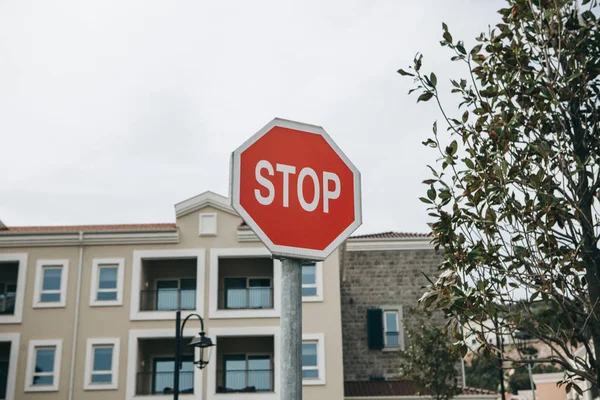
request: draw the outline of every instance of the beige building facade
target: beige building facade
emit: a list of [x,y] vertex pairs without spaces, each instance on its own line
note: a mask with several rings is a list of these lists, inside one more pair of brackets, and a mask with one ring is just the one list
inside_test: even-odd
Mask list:
[[[4,227],[0,222],[0,399],[95,400],[172,399],[175,334],[175,309],[181,309],[183,317],[196,312],[203,317],[207,334],[215,343],[208,366],[203,371],[193,367],[194,354],[185,349],[180,377],[180,399],[225,400],[280,399],[280,366],[284,361],[280,355],[281,265],[246,227],[224,197],[208,192],[175,205],[176,221],[168,224],[61,227]],[[303,381],[304,399],[343,399],[343,377],[339,258],[337,251],[322,263],[303,264]],[[183,334],[189,341],[200,332],[199,321],[190,318]]]

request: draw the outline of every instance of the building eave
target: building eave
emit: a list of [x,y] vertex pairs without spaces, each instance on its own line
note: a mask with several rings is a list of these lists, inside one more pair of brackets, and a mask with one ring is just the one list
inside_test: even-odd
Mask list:
[[398,250],[433,250],[434,246],[431,242],[432,238],[423,238],[420,237],[416,238],[349,238],[346,244],[346,251],[375,251]]
[[167,229],[163,230],[149,230],[145,231],[141,230],[123,231],[87,231],[83,232],[83,241],[80,237],[80,232],[38,232],[34,233],[20,232],[0,232],[0,248],[31,247],[67,246],[90,245],[120,245],[143,244],[170,244],[179,242],[179,233],[178,229]]

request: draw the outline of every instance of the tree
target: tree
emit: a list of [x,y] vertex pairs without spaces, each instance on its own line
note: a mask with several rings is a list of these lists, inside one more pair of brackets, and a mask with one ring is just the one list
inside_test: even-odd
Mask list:
[[[532,390],[531,385],[528,368],[525,366],[520,366],[514,369],[511,375],[509,376],[508,383],[511,393],[517,394],[519,390]],[[539,364],[532,368],[532,373],[534,374],[547,373],[560,372],[562,369],[548,365]]]
[[439,327],[431,322],[432,318],[430,313],[422,315],[412,309],[411,313],[415,316],[415,324],[406,328],[408,339],[408,348],[400,353],[400,371],[402,375],[413,380],[419,389],[419,394],[431,393],[436,400],[447,400],[460,393],[458,385],[458,377],[457,364],[460,360],[456,352],[452,351],[447,334]]
[[[567,371],[567,391],[573,386],[573,379],[579,377],[598,384],[600,380],[600,215],[600,149],[599,108],[600,41],[598,0],[507,0],[505,7],[499,10],[501,21],[477,38],[478,44],[470,50],[453,38],[445,23],[441,45],[453,52],[452,59],[465,65],[466,79],[451,80],[453,94],[460,98],[459,113],[454,116],[443,106],[436,75],[422,70],[423,56],[418,54],[409,70],[399,70],[399,74],[415,77],[417,102],[434,100],[440,108],[447,130],[438,130],[435,123],[432,137],[423,142],[439,153],[439,160],[430,168],[432,176],[424,182],[428,188],[421,200],[429,205],[433,243],[445,252],[439,279],[431,284],[421,300],[424,306],[443,309],[455,336],[460,339],[459,321],[476,325],[496,318],[502,331],[526,331],[553,349],[552,355],[535,361],[557,363]],[[536,317],[530,307],[537,299],[543,300],[554,317],[552,323]],[[585,346],[584,357],[575,356],[575,348]],[[516,363],[525,361],[515,356]]]
[[499,375],[500,377],[498,360],[494,358],[490,358],[482,356],[474,356],[470,364],[465,366],[465,377],[467,386],[495,391],[498,391],[499,383]]

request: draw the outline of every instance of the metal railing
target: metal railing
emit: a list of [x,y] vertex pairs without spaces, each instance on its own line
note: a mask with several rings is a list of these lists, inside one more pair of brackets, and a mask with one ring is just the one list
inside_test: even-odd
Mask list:
[[160,289],[158,290],[144,290],[140,291],[140,311],[163,311],[186,310],[192,310],[196,308],[196,289]]
[[273,287],[252,287],[254,288],[234,289],[225,289],[220,291],[222,301],[220,309],[273,309]]
[[269,392],[273,391],[274,385],[274,375],[272,369],[267,369],[263,370],[217,370],[217,393],[246,392]]
[[[143,372],[137,373],[136,380],[136,395],[154,395],[169,394],[173,393],[174,383],[174,372]],[[180,380],[179,385],[180,393],[182,394],[194,392],[194,371],[181,371],[179,374]]]

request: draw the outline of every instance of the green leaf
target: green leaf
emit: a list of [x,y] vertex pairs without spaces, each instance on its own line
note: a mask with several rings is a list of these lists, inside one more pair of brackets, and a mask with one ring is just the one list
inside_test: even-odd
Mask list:
[[404,70],[405,69],[400,69],[396,72],[400,74],[400,75],[407,76],[412,76],[414,77],[415,75]]
[[433,92],[426,92],[422,94],[421,94],[418,99],[417,102],[424,101],[424,102],[430,100],[433,96]]
[[427,195],[430,200],[434,201],[436,197],[436,191],[432,184],[429,190],[427,190]]
[[421,197],[418,199],[424,203],[428,204],[432,204],[434,203],[430,200],[426,198],[422,197]]
[[436,75],[432,72],[430,75],[430,80],[433,87],[435,87],[437,84],[437,79]]

